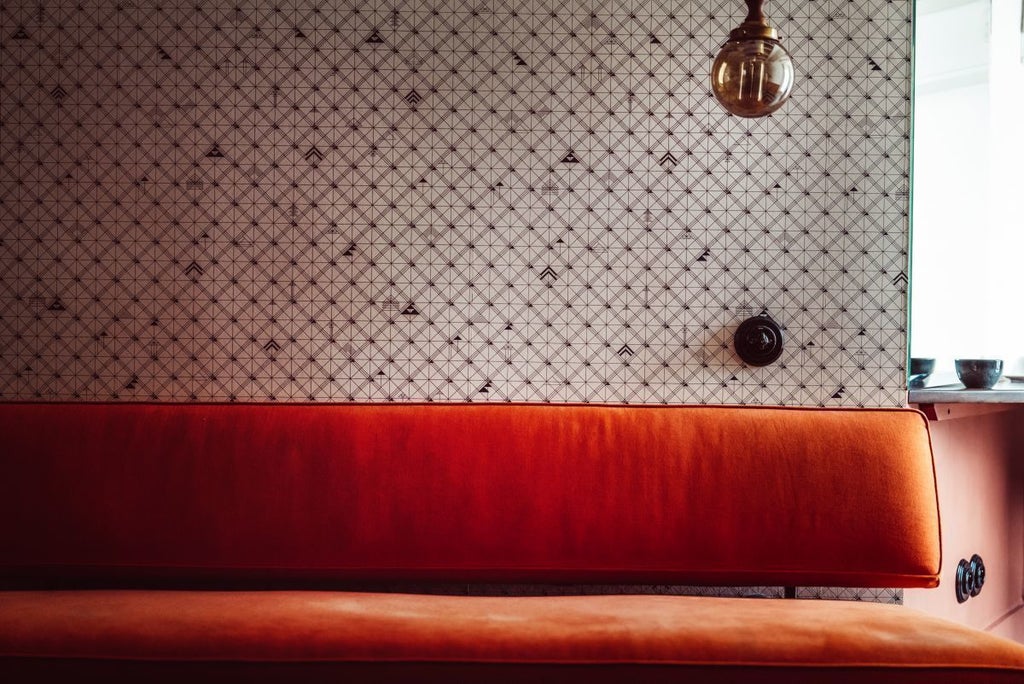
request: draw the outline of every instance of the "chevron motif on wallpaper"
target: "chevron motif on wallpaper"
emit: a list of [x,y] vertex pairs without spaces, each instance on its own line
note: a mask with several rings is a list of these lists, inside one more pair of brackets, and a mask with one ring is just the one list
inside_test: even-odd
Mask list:
[[[901,405],[905,400],[910,34],[911,3],[874,0],[768,3],[767,10],[796,61],[798,85],[784,111],[762,120],[738,120],[717,107],[707,84],[712,55],[746,10],[740,2],[383,1],[278,3],[14,2],[0,10],[0,399],[327,401],[537,401]],[[731,333],[742,319],[764,312],[784,328],[787,348],[778,364],[746,368],[731,349]]]

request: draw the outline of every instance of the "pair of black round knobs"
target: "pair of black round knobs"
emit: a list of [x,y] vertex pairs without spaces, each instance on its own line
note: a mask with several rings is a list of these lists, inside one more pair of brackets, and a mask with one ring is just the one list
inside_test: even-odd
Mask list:
[[773,363],[781,356],[783,349],[783,337],[781,328],[774,320],[764,314],[746,319],[739,325],[734,334],[734,347],[738,356],[747,364],[753,366],[764,366]]

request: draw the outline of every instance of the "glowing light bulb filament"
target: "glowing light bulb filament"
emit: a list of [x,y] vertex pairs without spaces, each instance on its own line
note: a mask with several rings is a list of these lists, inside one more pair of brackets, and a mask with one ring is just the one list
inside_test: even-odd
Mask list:
[[763,92],[765,72],[765,66],[762,60],[755,59],[745,61],[741,66],[739,89],[742,99],[752,103],[759,103],[763,101]]

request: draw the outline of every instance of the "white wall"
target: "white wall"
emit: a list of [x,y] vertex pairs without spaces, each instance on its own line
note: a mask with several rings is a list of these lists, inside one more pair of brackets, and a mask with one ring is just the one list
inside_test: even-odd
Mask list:
[[[767,9],[796,65],[798,82],[787,106],[769,117],[750,120],[728,115],[709,92],[712,58],[746,10],[736,0],[546,0],[494,3],[471,0],[339,0],[310,11],[308,3],[178,2],[4,2],[0,25],[0,400],[287,401],[518,401],[892,406],[905,404],[911,2],[773,0]],[[739,322],[764,310],[786,330],[783,357],[768,367],[745,367],[731,348]]]

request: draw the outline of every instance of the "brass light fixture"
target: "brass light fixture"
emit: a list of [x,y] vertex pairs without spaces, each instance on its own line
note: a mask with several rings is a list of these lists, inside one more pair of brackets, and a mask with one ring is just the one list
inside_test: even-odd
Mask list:
[[713,91],[717,99],[726,110],[740,117],[761,117],[776,111],[789,98],[794,82],[794,70],[791,58],[780,42],[776,31],[769,26],[762,9],[763,0],[746,0],[748,15],[739,27],[731,31],[728,40],[722,47],[713,64],[711,78]]

